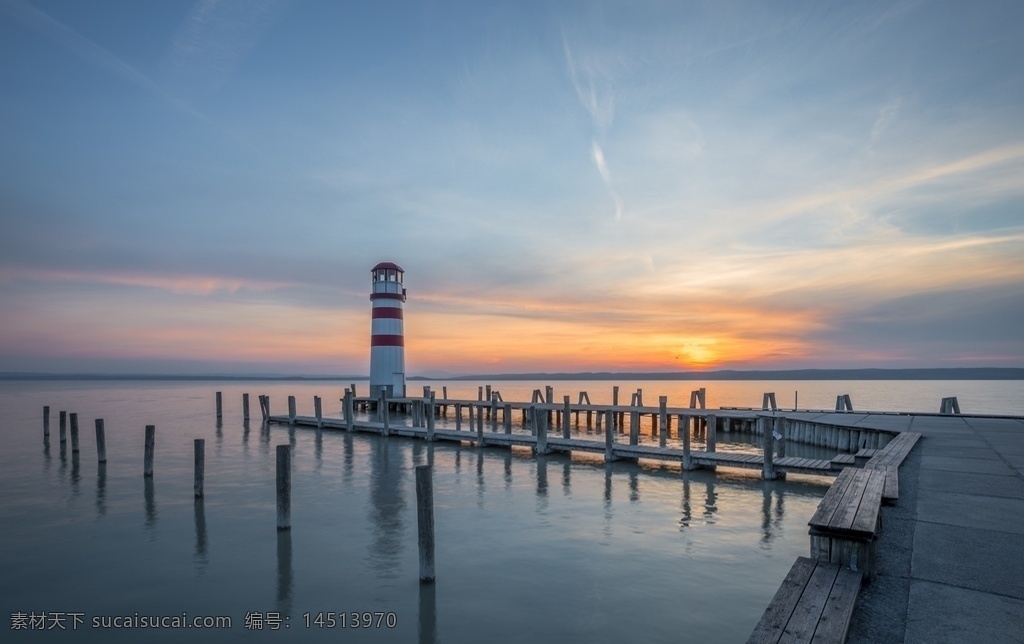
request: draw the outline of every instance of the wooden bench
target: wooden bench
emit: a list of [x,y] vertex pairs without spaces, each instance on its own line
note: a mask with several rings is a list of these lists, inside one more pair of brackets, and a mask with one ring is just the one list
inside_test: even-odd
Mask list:
[[837,477],[809,522],[811,539],[811,556],[818,561],[836,563],[873,579],[875,575],[874,557],[876,536],[881,529],[880,509],[886,474],[885,470],[846,468]]
[[921,437],[921,433],[911,432],[902,432],[883,448],[877,451],[875,455],[864,465],[865,469],[873,469],[885,471],[885,481],[882,499],[888,503],[894,503],[899,497],[898,478],[898,469],[903,460],[907,457],[916,443]]
[[748,644],[774,644],[781,641],[789,642],[840,643],[845,641],[850,621],[862,579],[861,575],[836,564],[821,562],[805,557],[799,557],[789,572],[748,640]]

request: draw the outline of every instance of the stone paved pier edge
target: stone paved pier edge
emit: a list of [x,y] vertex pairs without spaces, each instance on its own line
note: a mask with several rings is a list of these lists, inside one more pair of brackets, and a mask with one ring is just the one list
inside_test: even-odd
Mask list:
[[991,644],[1024,642],[1024,419],[962,416],[912,416],[906,429],[924,434],[900,469],[900,498],[895,506],[882,508],[883,529],[878,542],[878,579],[861,589],[847,642],[854,644],[968,642]]

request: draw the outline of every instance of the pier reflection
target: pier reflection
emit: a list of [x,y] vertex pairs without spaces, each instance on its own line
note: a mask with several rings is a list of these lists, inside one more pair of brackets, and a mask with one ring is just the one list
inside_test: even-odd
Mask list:
[[370,515],[374,536],[369,548],[370,566],[383,577],[392,578],[398,576],[401,554],[404,548],[403,531],[403,521],[406,505],[402,491],[402,477],[404,470],[403,456],[401,445],[384,437],[370,441]]
[[[536,469],[536,492],[538,497],[546,500],[548,489],[548,456],[544,455],[538,455],[535,457]],[[546,501],[543,507],[547,507]]]
[[81,478],[80,471],[80,454],[77,452],[73,452],[71,458],[72,465],[71,468],[71,476],[70,480],[72,495],[73,498],[80,496],[80,482]]
[[343,439],[342,481],[346,486],[350,486],[353,477],[354,459],[354,451],[353,438],[351,433],[345,432]]
[[612,463],[605,463],[604,468],[603,512],[603,518],[604,520],[602,533],[607,537],[612,537],[612,522],[614,515],[612,503]]
[[482,449],[477,451],[476,474],[476,482],[477,508],[484,508],[484,497],[486,489],[483,466],[484,456]]
[[711,525],[715,523],[714,514],[718,511],[717,502],[717,496],[714,483],[709,480],[706,484],[704,510],[703,514],[707,525]]
[[436,583],[419,583],[419,592],[418,639],[419,644],[434,644],[438,643],[436,603]]
[[690,480],[687,478],[683,480],[683,486],[681,504],[681,517],[679,522],[681,529],[689,528],[693,517],[692,514]]
[[761,541],[762,548],[768,548],[773,541],[780,535],[784,516],[784,483],[777,481],[764,481],[762,485],[762,519],[761,528],[762,532]]
[[194,556],[195,568],[198,575],[202,575],[205,571],[208,564],[207,549],[207,528],[206,524],[204,499],[201,497],[194,500],[194,509],[195,545]]
[[155,531],[158,515],[155,500],[155,490],[153,477],[148,476],[144,478],[144,499],[145,517],[144,526],[150,534],[150,541],[154,540],[156,535]]
[[291,530],[277,530],[277,571],[276,604],[277,610],[283,615],[291,615],[292,609],[294,578],[293,578]]
[[318,428],[315,431],[314,453],[315,459],[315,469],[318,473],[322,470],[323,452],[323,434],[322,429]]
[[105,461],[98,463],[97,476],[96,503],[97,515],[102,516],[106,514],[106,469],[107,465]]
[[507,491],[511,488],[512,480],[512,451],[508,449],[503,455],[504,470],[503,477],[505,491]]
[[571,496],[571,460],[565,460],[563,463],[562,482],[563,496]]
[[639,501],[640,497],[639,490],[639,481],[638,472],[632,470],[629,474],[629,491],[630,489],[629,500],[631,503],[635,503]]

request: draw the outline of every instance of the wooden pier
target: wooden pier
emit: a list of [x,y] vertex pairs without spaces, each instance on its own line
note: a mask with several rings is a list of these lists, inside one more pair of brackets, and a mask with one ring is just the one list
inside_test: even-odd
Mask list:
[[[426,387],[423,398],[374,399],[354,396],[350,388],[340,400],[342,412],[338,417],[325,416],[315,400],[316,416],[297,415],[294,398],[289,396],[288,415],[269,415],[269,400],[262,406],[264,420],[270,423],[411,437],[432,441],[453,441],[483,447],[527,447],[536,453],[583,452],[603,455],[606,461],[643,459],[679,463],[684,470],[725,467],[759,470],[765,479],[783,478],[787,473],[834,476],[845,468],[858,465],[855,455],[882,448],[898,433],[876,428],[852,429],[844,423],[850,418],[847,411],[838,419],[790,419],[782,410],[743,408],[706,409],[703,392],[695,391],[688,407],[668,407],[663,396],[656,407],[642,405],[642,391],[633,394],[630,405],[592,405],[586,392],[580,392],[578,403],[571,403],[569,395],[556,404],[551,387],[535,391],[531,402],[504,401],[498,392],[487,391],[487,400],[482,387],[478,399],[438,398]],[[846,453],[827,460],[786,456],[786,442],[816,445]],[[743,432],[758,438],[760,453],[718,449],[719,436]],[[692,438],[699,438],[704,449],[691,449]],[[774,397],[765,396],[765,406],[774,406]],[[646,417],[650,418],[649,431],[644,431]],[[442,419],[447,427],[435,426]]]

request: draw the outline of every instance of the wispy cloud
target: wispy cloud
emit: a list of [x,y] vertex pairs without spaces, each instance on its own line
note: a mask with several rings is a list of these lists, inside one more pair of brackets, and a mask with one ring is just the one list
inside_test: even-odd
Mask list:
[[191,85],[197,83],[207,89],[217,90],[285,13],[293,0],[199,0],[179,28],[163,61],[165,72]]
[[895,121],[901,105],[901,98],[896,97],[881,108],[873,126],[870,136],[870,143],[874,143],[890,126]]

